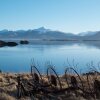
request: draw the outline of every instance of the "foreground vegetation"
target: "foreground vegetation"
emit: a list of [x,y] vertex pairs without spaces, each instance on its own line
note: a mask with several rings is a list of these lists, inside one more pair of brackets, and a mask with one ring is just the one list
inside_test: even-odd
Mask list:
[[[0,73],[0,100],[14,100],[18,99],[17,95],[18,91],[16,85],[18,85],[17,78],[18,75],[19,77],[19,74],[9,73]],[[48,97],[44,99],[43,98],[45,94],[38,93],[34,96],[34,100],[50,100],[52,100],[51,99],[49,98],[54,98],[56,99],[52,99],[53,100],[98,100],[100,99],[95,99],[91,96],[87,98],[83,96],[84,93],[82,91],[78,90],[77,91],[73,91],[69,92],[68,91],[57,93],[59,94],[51,94],[53,93],[48,94]],[[33,76],[29,73],[22,73],[24,74],[20,74],[20,77],[26,81],[27,83],[27,81],[31,81],[32,77]],[[65,85],[67,84],[65,80],[65,75],[61,76],[59,76],[59,77],[62,82],[63,89],[64,88],[69,86]],[[86,79],[86,75],[82,75],[81,77],[84,81],[85,86],[84,86],[86,89],[87,90],[89,89],[88,85],[88,81]],[[42,77],[45,84],[48,84],[48,81],[46,76],[44,74]],[[31,98],[27,96],[24,96],[19,99],[21,100],[31,100]],[[90,81],[92,85],[92,81],[94,76],[95,75],[91,74],[91,78]],[[76,96],[76,92],[78,93]],[[99,79],[99,76],[98,77]]]

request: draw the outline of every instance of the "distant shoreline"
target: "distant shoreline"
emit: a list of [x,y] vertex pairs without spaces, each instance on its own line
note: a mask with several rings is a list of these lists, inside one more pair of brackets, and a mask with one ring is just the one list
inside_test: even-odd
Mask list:
[[18,41],[22,40],[33,41],[74,41],[72,42],[76,41],[80,41],[78,42],[85,41],[100,41],[100,40],[94,39],[79,39],[81,40],[75,39],[22,39],[24,38],[20,39],[15,39],[11,38],[7,39],[0,38],[0,40],[7,41]]

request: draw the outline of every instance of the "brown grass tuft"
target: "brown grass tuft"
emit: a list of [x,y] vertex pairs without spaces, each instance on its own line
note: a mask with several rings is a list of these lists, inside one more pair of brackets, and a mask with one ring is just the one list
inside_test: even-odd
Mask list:
[[0,100],[16,100],[16,99],[9,95],[3,92],[1,93],[0,94]]

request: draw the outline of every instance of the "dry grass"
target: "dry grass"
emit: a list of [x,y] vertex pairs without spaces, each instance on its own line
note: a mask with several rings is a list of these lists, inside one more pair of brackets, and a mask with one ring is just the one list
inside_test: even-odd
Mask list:
[[[19,74],[5,73],[0,73],[0,100],[17,100],[17,95],[16,97],[17,92],[17,88],[16,87],[17,83],[17,79],[16,79],[18,75]],[[81,96],[76,97],[74,93],[69,93],[71,94],[67,93],[64,93],[66,94],[62,93],[58,95],[56,95],[58,99],[56,100],[85,100],[87,99],[85,99]],[[25,74],[21,74],[21,77],[26,80],[29,80],[31,77],[31,75],[27,73],[23,73]],[[60,75],[60,80],[62,80],[61,84],[62,84],[63,87],[68,87],[66,84],[64,77],[65,78],[64,74],[62,77]],[[47,77],[45,75],[43,78],[44,83],[48,83]],[[87,83],[86,78],[86,76],[81,76],[81,77],[84,81],[84,83]],[[21,98],[20,100],[32,100],[28,97],[23,97],[25,98]],[[39,100],[39,98],[35,98],[35,100]],[[92,98],[88,99],[88,100],[92,100]],[[88,86],[89,85],[86,85],[86,89]],[[91,80],[89,81],[92,81],[92,77]],[[100,79],[100,77],[97,78]],[[48,100],[50,99],[45,99]]]
[[0,95],[0,100],[17,100],[15,98],[7,94],[8,93],[1,92]]

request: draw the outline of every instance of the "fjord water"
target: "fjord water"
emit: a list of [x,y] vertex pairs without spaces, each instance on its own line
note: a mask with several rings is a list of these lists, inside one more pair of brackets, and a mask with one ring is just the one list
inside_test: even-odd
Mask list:
[[67,43],[63,44],[35,44],[23,45],[19,45],[15,47],[4,47],[0,48],[0,69],[4,72],[13,72],[17,73],[24,72],[30,72],[30,69],[31,59],[34,58],[34,60],[39,70],[44,73],[47,68],[46,66],[46,62],[50,61],[52,65],[54,65],[57,72],[61,74],[64,73],[64,68],[65,70],[66,66],[69,66],[68,61],[70,64],[70,66],[73,66],[73,62],[75,66],[78,62],[77,69],[82,71],[83,72],[87,71],[89,67],[85,64],[90,63],[93,61],[94,66],[97,67],[97,65],[100,60],[100,50],[98,45],[94,45],[81,43]]

